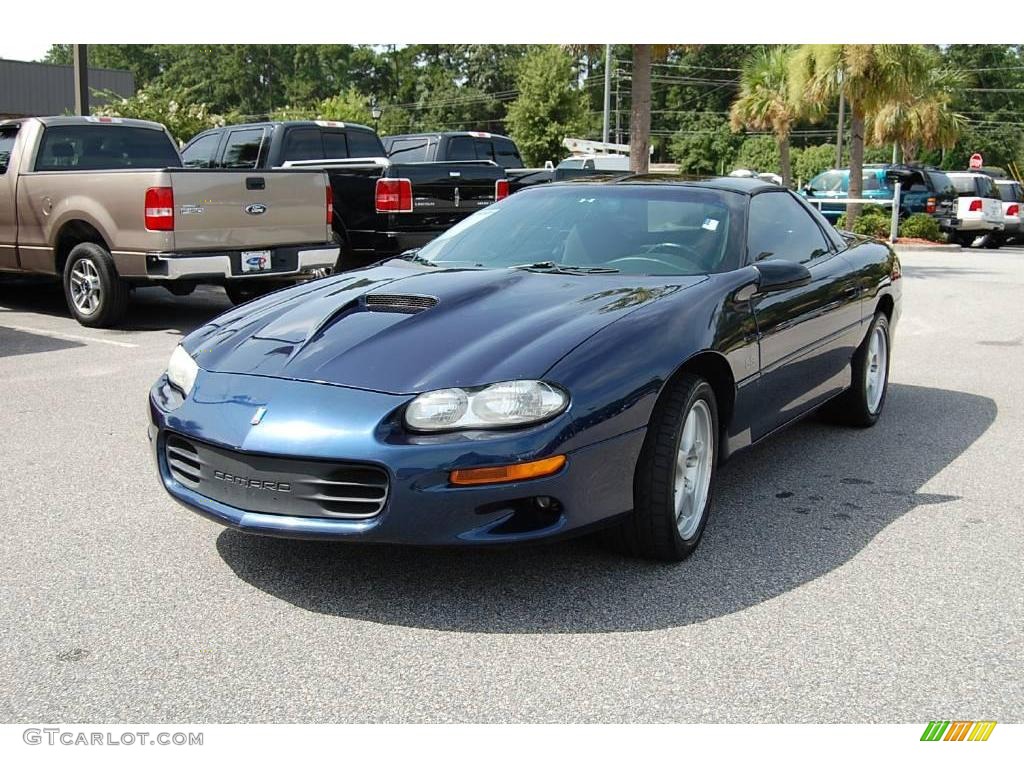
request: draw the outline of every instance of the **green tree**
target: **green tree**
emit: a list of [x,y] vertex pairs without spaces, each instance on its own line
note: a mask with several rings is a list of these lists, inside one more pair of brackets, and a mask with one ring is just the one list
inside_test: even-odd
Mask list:
[[740,79],[739,95],[732,105],[730,113],[730,125],[735,132],[745,129],[773,131],[778,145],[779,163],[784,186],[789,186],[792,178],[790,151],[790,134],[798,116],[798,108],[792,98],[788,82],[789,62],[789,50],[783,46],[774,46],[761,49],[744,63]]
[[530,51],[522,63],[517,82],[518,96],[508,109],[507,126],[528,163],[539,164],[549,160],[556,161],[563,152],[562,141],[566,136],[578,135],[586,126],[586,103],[584,94],[573,85],[575,81],[572,58],[568,53],[556,46],[540,46]]
[[781,165],[780,150],[778,143],[771,136],[747,136],[742,140],[732,165],[736,168],[748,169],[760,172],[766,172],[779,173]]
[[670,156],[679,164],[679,171],[684,174],[707,176],[721,175],[733,165],[738,150],[743,140],[731,131],[728,121],[722,116],[711,114],[687,115],[681,118],[679,130],[672,136],[669,147]]
[[185,90],[174,92],[155,86],[138,91],[132,98],[122,98],[111,92],[97,92],[106,103],[93,109],[93,114],[141,119],[162,123],[179,143],[184,143],[198,133],[209,128],[225,124],[226,117],[213,113],[205,104],[196,102]]
[[[861,198],[862,193],[866,119],[883,105],[903,97],[927,77],[927,70],[921,68],[921,60],[909,60],[910,69],[901,68],[896,45],[862,45],[828,44],[824,45],[801,45],[791,58],[789,81],[793,102],[800,104],[803,112],[813,117],[826,112],[841,92],[850,108],[850,198]],[[847,208],[851,228],[861,210],[859,204]]]

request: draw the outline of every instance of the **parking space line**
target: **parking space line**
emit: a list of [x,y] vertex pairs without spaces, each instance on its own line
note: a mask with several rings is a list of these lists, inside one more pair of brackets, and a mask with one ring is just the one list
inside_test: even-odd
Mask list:
[[126,348],[137,348],[139,345],[132,343],[94,337],[88,336],[65,333],[64,332],[18,325],[3,323],[2,326],[13,330],[42,335],[89,343],[94,342]]

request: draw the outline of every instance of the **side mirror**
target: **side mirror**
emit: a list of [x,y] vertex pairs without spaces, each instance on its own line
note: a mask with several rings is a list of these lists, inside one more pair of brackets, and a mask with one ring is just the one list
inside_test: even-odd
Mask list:
[[802,192],[808,197],[814,197],[814,191],[810,185],[811,184],[806,184],[801,187]]
[[759,274],[758,287],[758,293],[768,293],[797,287],[808,284],[812,280],[811,272],[802,264],[791,261],[779,259],[766,259],[758,262],[754,265]]

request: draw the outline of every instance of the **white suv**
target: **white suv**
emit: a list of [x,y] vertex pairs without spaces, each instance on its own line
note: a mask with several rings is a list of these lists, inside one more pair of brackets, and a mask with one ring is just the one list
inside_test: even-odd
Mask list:
[[968,248],[978,237],[985,236],[988,247],[997,247],[1001,242],[1004,223],[1003,204],[993,179],[986,174],[971,172],[946,172],[957,191],[958,197],[958,209],[957,216],[960,222],[952,237],[957,243]]
[[1024,204],[1024,189],[1019,182],[1009,179],[997,179],[995,183],[1003,203],[1004,225],[1004,236],[1007,241],[1024,236],[1024,218],[1021,209]]

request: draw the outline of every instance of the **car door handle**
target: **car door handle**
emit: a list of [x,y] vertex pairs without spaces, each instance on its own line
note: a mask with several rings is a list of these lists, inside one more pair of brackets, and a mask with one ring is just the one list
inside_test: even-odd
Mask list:
[[246,190],[264,190],[266,186],[264,177],[246,177]]

